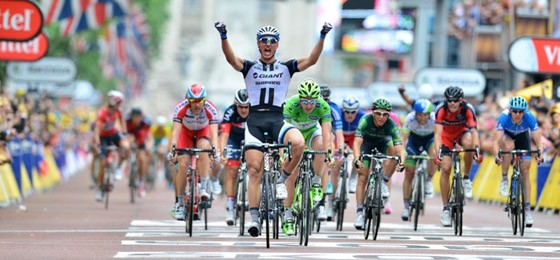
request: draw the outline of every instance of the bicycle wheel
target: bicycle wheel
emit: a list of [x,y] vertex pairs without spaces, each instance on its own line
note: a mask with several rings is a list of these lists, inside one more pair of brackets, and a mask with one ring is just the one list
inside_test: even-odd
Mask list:
[[340,189],[339,199],[336,206],[337,210],[337,230],[342,232],[344,216],[344,212],[346,207],[347,199],[347,192],[346,188],[347,182],[347,174],[345,171],[342,176],[341,181],[339,185]]
[[378,173],[376,177],[376,180],[374,194],[374,205],[372,217],[372,232],[373,240],[376,240],[379,230],[382,211],[384,207],[383,199],[381,195],[381,184],[383,180],[382,174]]
[[420,173],[416,175],[414,185],[413,198],[414,202],[412,207],[414,216],[414,230],[417,231],[419,216],[419,214],[422,208],[422,200],[423,186],[424,176],[423,172],[418,172]]
[[270,187],[269,172],[265,172],[264,174],[264,178],[263,187],[264,192],[262,196],[262,199],[264,203],[264,210],[263,215],[265,223],[266,237],[266,247],[270,249],[270,234],[269,230],[270,220],[269,212],[270,206],[269,204],[270,200]]
[[454,179],[454,189],[453,189],[455,201],[454,214],[455,231],[455,235],[463,236],[462,235],[462,224],[463,202],[463,191],[462,189],[460,177],[458,177]]
[[302,218],[303,222],[302,229],[302,233],[304,240],[303,242],[306,247],[308,244],[309,236],[311,232],[311,218],[310,213],[312,213],[311,206],[312,201],[311,203],[312,198],[310,196],[310,178],[306,177],[305,176],[302,192]]
[[194,207],[194,202],[196,194],[195,186],[196,188],[197,184],[195,181],[195,174],[197,174],[193,171],[190,175],[191,177],[187,184],[188,184],[189,191],[188,198],[187,209],[185,212],[186,232],[189,233],[189,237],[192,237],[193,229]]
[[111,189],[111,181],[112,169],[111,165],[108,165],[105,170],[104,179],[103,191],[105,198],[105,209],[108,209],[109,203],[109,196]]
[[130,197],[130,201],[131,203],[135,203],[135,200],[137,188],[137,184],[136,180],[137,180],[138,171],[136,162],[131,160],[130,170],[129,175],[129,179]]
[[245,205],[246,201],[246,195],[245,188],[246,190],[245,171],[244,173],[243,171],[239,173],[242,180],[238,182],[238,199],[239,199],[241,203],[238,202],[235,208],[236,208],[236,215],[239,219],[239,235],[243,236],[244,234],[245,217],[246,209]]
[[208,230],[208,208],[210,208],[212,200],[213,200],[213,193],[210,193],[210,197],[208,200],[201,203],[203,214],[204,214],[205,230]]
[[518,214],[517,213],[518,219],[518,223],[520,236],[524,236],[525,224],[525,205],[526,201],[525,190],[523,183],[523,178],[520,173],[519,178],[517,182],[517,186],[518,198],[520,197],[522,199],[518,199]]
[[517,234],[517,230],[519,218],[518,203],[519,205],[518,194],[518,188],[516,184],[515,186],[516,180],[515,182],[513,178],[510,184],[510,194],[508,200],[507,208],[512,227],[513,232],[513,236]]
[[[276,199],[276,189],[275,185],[271,185],[271,199],[272,219],[273,239],[279,239],[280,215],[280,208],[283,204],[283,201],[281,200]],[[276,170],[273,174],[272,183],[276,184],[279,173]]]

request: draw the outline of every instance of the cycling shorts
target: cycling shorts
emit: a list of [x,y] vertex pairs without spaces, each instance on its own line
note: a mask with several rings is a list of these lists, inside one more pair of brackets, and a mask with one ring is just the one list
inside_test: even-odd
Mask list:
[[[406,150],[407,154],[410,155],[419,155],[424,151],[428,152],[431,147],[433,147],[434,143],[434,135],[430,135],[425,137],[410,136],[410,137],[407,143]],[[405,166],[415,166],[416,164],[416,160],[407,158],[405,161]]]
[[[107,147],[113,145],[120,147],[120,141],[125,137],[119,132],[118,132],[108,136],[100,136],[100,144],[102,148]],[[102,154],[103,156],[107,156],[108,152],[107,150],[103,149],[102,150]]]
[[264,133],[267,132],[270,139],[271,137],[274,142],[283,143],[284,136],[288,130],[295,128],[292,124],[284,122],[284,116],[280,110],[280,112],[268,111],[267,112],[251,111],[247,118],[247,126],[245,130],[245,144],[258,145],[265,142]]
[[[450,156],[448,152],[448,151],[454,147],[454,144],[461,144],[461,140],[463,135],[468,132],[468,128],[465,128],[461,131],[459,131],[455,133],[443,132],[442,135],[442,141],[443,149],[444,153],[441,154],[444,156]],[[440,148],[435,148],[438,149]]]
[[311,144],[313,139],[318,136],[322,136],[322,129],[320,126],[316,126],[309,129],[301,130],[299,131],[301,132],[303,136],[305,141],[306,147],[310,149],[312,148]]
[[[364,154],[371,154],[373,149],[378,149],[376,150],[380,153],[386,154],[387,150],[388,147],[393,145],[392,137],[390,136],[386,136],[385,138],[373,139],[364,139],[364,140],[361,146],[361,153]],[[366,168],[370,168],[370,160],[364,159],[363,163]]]
[[353,149],[353,144],[355,135],[353,134],[351,135],[344,135],[344,141],[348,146],[351,149]]
[[[510,138],[514,141],[514,149],[525,150],[530,150],[531,148],[531,141],[529,131],[526,131],[520,134],[516,135],[508,131],[504,131],[504,135]],[[533,157],[530,155],[525,155],[521,157],[524,160],[529,160]]]
[[186,127],[182,127],[180,132],[179,139],[177,144],[177,148],[189,148],[196,147],[195,141],[196,143],[199,140],[204,138],[205,139],[210,140],[209,126],[207,126],[200,130],[190,130]]

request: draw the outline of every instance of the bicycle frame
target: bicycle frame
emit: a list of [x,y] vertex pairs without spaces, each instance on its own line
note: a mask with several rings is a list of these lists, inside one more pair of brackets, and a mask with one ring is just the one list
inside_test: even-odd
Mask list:
[[407,156],[407,158],[417,160],[415,170],[414,177],[412,182],[411,205],[411,209],[413,210],[414,218],[414,230],[417,231],[418,222],[420,211],[424,214],[424,209],[426,197],[425,190],[425,181],[427,177],[428,161],[432,159],[424,150],[421,155],[417,155]]
[[106,151],[107,153],[105,156],[103,152],[100,156],[105,157],[105,165],[101,166],[104,167],[104,172],[102,188],[105,199],[105,209],[108,209],[109,201],[109,194],[113,188],[113,177],[115,169],[115,165],[116,161],[114,161],[114,152],[118,150],[118,147],[114,145],[109,145],[111,146],[102,147],[102,151]]
[[343,227],[344,213],[345,209],[348,202],[348,196],[346,188],[347,183],[348,179],[348,164],[347,160],[349,155],[353,152],[349,150],[342,151],[340,148],[338,155],[343,156],[343,162],[340,169],[340,181],[338,186],[339,188],[339,194],[334,207],[335,214],[337,217],[337,225],[336,229],[341,232]]

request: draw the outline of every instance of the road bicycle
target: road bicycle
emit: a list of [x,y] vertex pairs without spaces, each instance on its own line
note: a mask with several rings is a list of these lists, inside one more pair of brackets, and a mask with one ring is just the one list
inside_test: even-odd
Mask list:
[[378,234],[381,218],[382,210],[384,210],[384,202],[381,193],[381,186],[383,181],[383,161],[388,160],[396,160],[399,165],[400,163],[400,157],[387,155],[378,152],[377,149],[373,149],[370,154],[366,154],[362,153],[359,160],[370,159],[370,172],[365,192],[365,199],[363,211],[364,213],[364,236],[366,240],[369,238],[369,231],[371,230],[372,239],[376,240]]
[[176,148],[173,145],[172,150],[172,154],[183,155],[189,155],[191,159],[186,173],[187,175],[187,180],[185,200],[186,209],[184,218],[186,223],[185,231],[192,237],[193,227],[193,220],[198,220],[202,214],[204,215],[205,225],[205,231],[208,227],[208,216],[207,211],[211,206],[211,202],[212,198],[202,201],[199,191],[199,175],[197,171],[197,160],[201,153],[206,153],[210,156],[215,156],[215,148],[210,149],[188,148]]
[[101,147],[101,152],[102,150],[101,156],[105,157],[106,160],[105,165],[101,166],[105,169],[104,171],[103,182],[101,186],[101,189],[105,198],[105,208],[108,209],[109,205],[109,195],[112,190],[114,186],[113,184],[115,172],[117,167],[118,159],[115,154],[118,149],[118,147],[114,145],[107,146]]
[[[450,154],[452,158],[453,172],[451,188],[449,192],[449,205],[451,212],[451,217],[455,235],[462,236],[463,228],[463,213],[464,209],[465,201],[464,191],[462,181],[463,180],[461,172],[460,153],[468,152],[472,152],[479,153],[478,149],[455,148],[447,151],[444,153]],[[440,153],[439,151],[440,158],[443,154],[442,149],[440,146]]]
[[348,195],[347,186],[349,173],[348,172],[348,155],[353,152],[349,150],[342,151],[340,148],[338,154],[343,157],[342,166],[341,164],[338,191],[338,196],[336,196],[333,207],[333,213],[336,217],[336,231],[342,231],[344,218],[344,212],[346,208],[348,201]]
[[[265,143],[267,142],[259,144],[250,144],[244,146],[244,152],[250,149],[255,149],[263,152],[263,171],[261,196],[261,200],[259,208],[260,232],[261,236],[263,224],[265,224],[266,242],[267,248],[270,248],[270,225],[272,228],[272,238],[278,239],[280,220],[280,208],[284,206],[281,204],[282,200],[276,200],[276,183],[279,173],[279,169],[280,151],[282,148],[287,150],[289,160],[292,160],[291,147],[291,141],[286,144],[281,144]],[[265,141],[268,135],[265,132]],[[270,220],[274,223],[271,225]]]
[[[313,167],[313,159],[315,155],[326,155],[330,153],[329,151],[319,151],[306,149],[303,154],[303,158],[300,164],[299,174],[295,184],[294,199],[292,205],[292,210],[294,211],[296,220],[296,234],[299,234],[300,241],[299,244],[307,246],[310,234],[313,229],[313,223],[317,222],[317,233],[320,229],[320,223],[317,219],[317,214],[316,210],[318,201],[314,201],[311,195],[311,184],[315,173]],[[324,162],[327,162],[326,157]]]
[[522,150],[518,149],[509,151],[502,151],[501,148],[497,156],[501,157],[505,154],[511,154],[513,158],[512,162],[513,166],[513,170],[511,178],[509,193],[507,204],[504,210],[507,212],[512,224],[513,234],[516,235],[519,227],[520,236],[524,236],[525,222],[525,214],[524,207],[527,197],[525,193],[524,179],[521,173],[521,163],[524,155],[529,155],[536,153],[540,157],[540,150]]
[[240,149],[228,148],[224,149],[224,154],[235,153],[240,153],[240,157],[239,159],[240,165],[238,170],[237,181],[237,201],[234,210],[235,222],[234,224],[235,226],[239,220],[239,235],[242,236],[244,235],[245,221],[245,215],[248,210],[248,203],[246,195],[247,193],[247,166],[245,158],[243,151],[243,144]]
[[426,197],[425,184],[428,177],[427,172],[429,160],[434,160],[424,151],[419,155],[410,155],[406,157],[410,159],[416,160],[416,164],[414,176],[412,183],[412,187],[410,211],[413,216],[414,220],[414,230],[417,231],[418,223],[420,212],[424,214],[425,205]]
[[129,186],[128,184],[130,191],[130,201],[131,203],[135,203],[135,198],[140,184],[139,171],[139,166],[137,160],[137,152],[138,150],[136,145],[131,145],[131,152],[129,158]]

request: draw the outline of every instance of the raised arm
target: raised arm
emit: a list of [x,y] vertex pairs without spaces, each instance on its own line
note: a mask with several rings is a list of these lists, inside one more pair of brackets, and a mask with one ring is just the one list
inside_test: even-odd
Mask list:
[[405,86],[404,85],[400,85],[398,88],[398,90],[402,98],[408,105],[412,105],[414,100],[411,99],[406,92]]
[[325,23],[322,28],[321,32],[320,33],[320,38],[313,49],[308,57],[301,58],[297,59],[298,69],[299,71],[303,71],[315,64],[318,60],[320,56],[323,49],[324,41],[324,39],[327,33],[332,29],[332,25],[329,23]]
[[227,33],[226,26],[224,23],[220,22],[216,22],[215,27],[218,31],[220,33],[222,50],[226,59],[231,66],[236,70],[241,71],[243,67],[243,59],[236,57],[234,52],[232,48],[227,39]]

